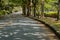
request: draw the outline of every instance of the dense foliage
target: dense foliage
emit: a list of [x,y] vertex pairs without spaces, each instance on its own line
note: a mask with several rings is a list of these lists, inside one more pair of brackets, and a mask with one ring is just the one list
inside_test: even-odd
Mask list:
[[0,0],[0,15],[4,15],[7,14],[12,13],[13,5],[14,4],[10,4],[8,0]]
[[[5,15],[5,14],[8,14],[11,13],[14,7],[18,7],[18,6],[21,6],[22,7],[22,10],[24,14],[27,14],[28,17],[31,14],[31,10],[33,10],[33,13],[35,17],[37,13],[38,15],[41,14],[42,16],[45,16],[42,14],[47,13],[53,11],[53,13],[58,11],[58,0],[0,0],[0,15],[4,14]],[[50,13],[49,13],[50,16]],[[32,5],[31,4],[32,4]],[[31,9],[32,8],[32,9]]]

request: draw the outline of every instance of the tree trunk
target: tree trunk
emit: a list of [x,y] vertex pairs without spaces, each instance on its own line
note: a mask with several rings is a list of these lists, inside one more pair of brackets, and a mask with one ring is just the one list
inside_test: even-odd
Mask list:
[[29,11],[30,11],[29,7],[27,7],[27,16],[31,15],[30,14]]
[[23,15],[26,15],[26,7],[24,5],[22,9],[23,11]]
[[44,0],[42,0],[41,9],[42,7],[41,12],[41,16],[44,17]]
[[58,11],[57,20],[60,20],[60,0],[58,0]]
[[34,3],[34,17],[36,17],[36,5]]
[[33,0],[29,0],[29,2],[27,8],[27,15],[28,17],[31,13],[31,1]]
[[34,17],[36,17],[36,0],[33,0],[34,10]]

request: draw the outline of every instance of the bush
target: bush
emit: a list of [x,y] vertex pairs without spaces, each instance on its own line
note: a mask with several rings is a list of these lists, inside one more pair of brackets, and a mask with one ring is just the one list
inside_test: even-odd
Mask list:
[[7,15],[5,14],[10,14],[10,11],[6,10],[1,10],[0,12],[0,16]]
[[9,14],[10,14],[10,11],[7,10],[6,13]]
[[3,12],[1,11],[0,11],[0,15],[1,17]]
[[45,12],[45,17],[51,17],[56,18],[57,16],[57,12],[47,12],[46,14]]
[[0,16],[5,15],[6,11],[5,10],[1,10],[0,12]]
[[18,10],[15,10],[15,12],[18,12]]

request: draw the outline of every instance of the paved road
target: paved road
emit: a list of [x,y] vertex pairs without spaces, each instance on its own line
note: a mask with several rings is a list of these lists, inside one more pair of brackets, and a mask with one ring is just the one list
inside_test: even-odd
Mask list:
[[[24,17],[21,15],[20,14],[12,14],[12,15],[6,16],[3,18],[0,19],[0,40],[58,40],[55,35],[51,32],[51,30],[48,29],[47,27],[45,27],[45,25],[42,24],[43,24],[32,19],[26,17]],[[50,38],[50,37],[52,37]],[[50,33],[51,33],[51,34]],[[50,35],[49,34],[50,34]]]

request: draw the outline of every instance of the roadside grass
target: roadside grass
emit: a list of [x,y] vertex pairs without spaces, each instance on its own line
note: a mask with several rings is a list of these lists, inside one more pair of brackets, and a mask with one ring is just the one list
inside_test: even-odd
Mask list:
[[[55,28],[57,32],[60,33],[60,20],[58,21],[56,21],[56,17],[54,17],[58,15],[57,14],[56,12],[51,13],[50,11],[50,13],[46,13],[46,17],[42,18],[42,17],[39,19],[47,23],[52,26],[53,26],[54,30]],[[56,15],[53,15],[54,14]]]

